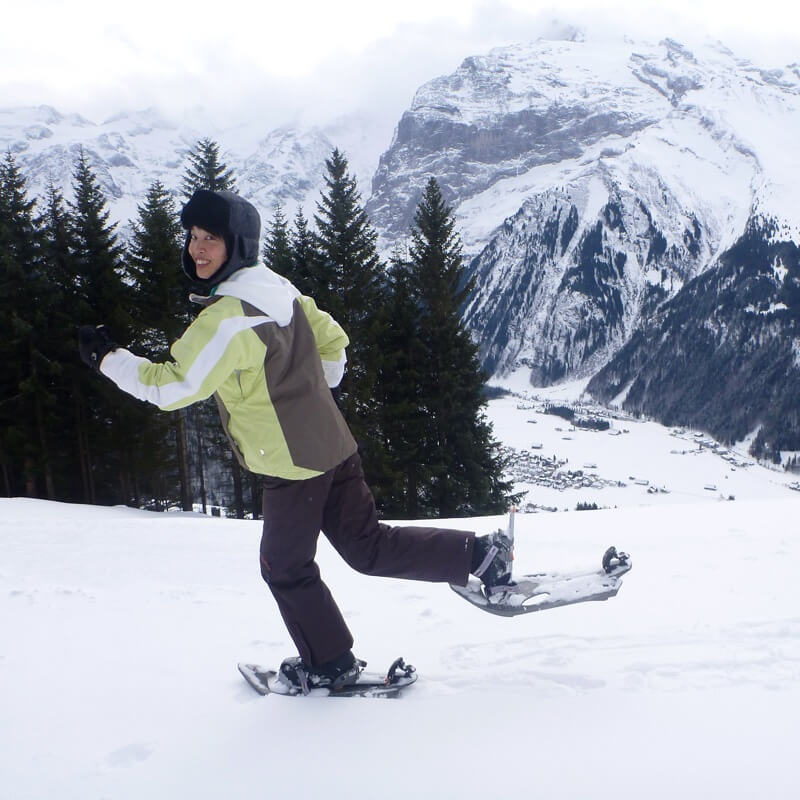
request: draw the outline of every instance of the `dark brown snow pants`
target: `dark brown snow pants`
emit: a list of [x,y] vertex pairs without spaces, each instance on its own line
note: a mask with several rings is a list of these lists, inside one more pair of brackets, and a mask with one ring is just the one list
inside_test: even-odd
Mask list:
[[262,576],[272,591],[288,630],[303,660],[308,664],[319,665],[346,653],[353,645],[353,638],[315,563],[317,538],[321,530],[345,561],[358,571],[370,575],[465,585],[471,563],[474,540],[473,533],[425,527],[393,527],[379,522],[372,495],[365,482],[359,456],[355,454],[332,470],[314,478],[298,481],[266,480],[263,496],[264,522],[260,556]]

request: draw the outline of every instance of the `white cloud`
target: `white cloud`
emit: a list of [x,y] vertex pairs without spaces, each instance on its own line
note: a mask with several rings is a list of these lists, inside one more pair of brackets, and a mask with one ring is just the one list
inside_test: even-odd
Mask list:
[[759,4],[714,0],[674,0],[668,6],[625,0],[601,3],[562,1],[558,5],[521,0],[411,0],[384,6],[371,0],[340,0],[336,3],[303,1],[260,5],[241,0],[211,3],[206,0],[141,0],[135,5],[115,5],[97,0],[28,0],[5,12],[0,35],[0,96],[4,105],[50,104],[98,120],[117,110],[155,106],[167,113],[202,107],[217,127],[225,127],[228,118],[254,112],[276,124],[295,114],[314,121],[366,105],[395,120],[421,82],[454,69],[464,57],[504,44],[550,34],[565,23],[586,26],[591,32],[618,35],[624,31],[657,40],[668,34],[683,39],[705,35],[721,39],[736,51],[770,68],[800,60],[799,11],[787,0],[759,0]]

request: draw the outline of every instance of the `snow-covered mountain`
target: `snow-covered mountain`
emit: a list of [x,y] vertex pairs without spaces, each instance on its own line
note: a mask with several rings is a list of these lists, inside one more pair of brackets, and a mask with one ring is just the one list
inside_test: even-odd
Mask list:
[[[588,388],[603,398],[673,423],[702,425],[727,441],[756,435],[758,455],[780,458],[780,452],[800,450],[800,427],[796,422],[800,279],[797,267],[800,209],[792,195],[800,179],[800,156],[794,143],[800,130],[800,65],[764,72],[716,43],[691,50],[668,38],[657,44],[629,41],[546,41],[503,48],[464,61],[456,72],[423,85],[400,122],[392,145],[381,159],[368,209],[380,226],[387,249],[405,234],[424,183],[434,174],[457,212],[475,286],[464,316],[480,344],[484,367],[497,377],[525,368],[535,386],[592,375],[611,364]],[[711,326],[715,331],[702,348],[697,333]]]
[[481,342],[488,371],[506,373],[521,365],[529,366],[536,386],[569,376],[591,375],[612,357],[652,309],[714,263],[743,232],[754,212],[780,220],[781,235],[800,240],[800,214],[788,191],[800,168],[791,143],[800,126],[800,68],[763,72],[716,44],[694,52],[669,39],[657,45],[620,40],[539,42],[494,50],[486,56],[467,59],[454,74],[430,82],[418,91],[376,173],[369,209],[388,246],[406,231],[425,180],[434,174],[457,211],[467,252],[477,257],[471,269],[478,284],[465,316]]
[[30,193],[42,197],[51,179],[69,198],[76,157],[82,148],[108,200],[113,221],[119,222],[123,234],[128,222],[135,218],[148,186],[157,178],[182,201],[181,181],[186,165],[186,156],[199,139],[208,136],[221,143],[223,161],[235,171],[238,189],[260,208],[265,219],[272,215],[276,202],[283,205],[285,215],[292,218],[298,206],[311,216],[323,185],[324,163],[334,149],[360,146],[359,155],[351,161],[354,172],[362,177],[372,169],[371,160],[376,160],[375,146],[363,141],[364,126],[353,120],[336,121],[327,127],[295,128],[288,126],[265,130],[255,121],[209,131],[199,113],[190,122],[178,123],[167,119],[154,110],[118,114],[98,124],[77,115],[65,115],[48,106],[0,110],[0,147],[13,153],[28,180]]
[[[688,47],[668,38],[658,43],[577,36],[568,41],[544,40],[502,48],[466,59],[456,71],[424,84],[400,118],[391,143],[367,124],[368,114],[316,128],[260,129],[257,120],[209,131],[200,112],[189,126],[167,121],[152,111],[118,115],[100,125],[44,107],[0,112],[0,145],[14,152],[37,193],[50,177],[68,188],[77,147],[84,147],[120,221],[133,217],[146,187],[156,177],[177,193],[187,151],[202,135],[215,137],[238,177],[240,190],[268,216],[279,201],[290,217],[298,205],[311,216],[323,182],[324,162],[335,144],[348,154],[385,254],[406,237],[424,184],[434,175],[456,213],[475,287],[464,313],[467,324],[474,330],[486,370],[499,377],[524,368],[535,385],[591,376],[612,365],[590,388],[607,401],[627,402],[631,409],[657,415],[665,387],[681,414],[673,422],[710,425],[686,376],[703,374],[709,363],[720,369],[718,409],[735,403],[748,411],[735,425],[714,429],[722,437],[761,426],[769,408],[795,407],[769,370],[798,370],[799,277],[793,260],[800,238],[800,206],[793,197],[800,180],[800,64],[768,71],[741,59],[717,42]],[[716,338],[707,350],[686,347],[661,311],[680,308],[684,337],[708,323],[716,291],[754,275],[773,276],[758,283],[758,331],[743,311],[715,319]],[[718,353],[720,344],[734,341],[753,352],[746,371]],[[779,450],[800,450],[800,422],[793,423]],[[631,343],[648,342],[634,357]],[[746,286],[731,297],[750,297]],[[730,388],[744,381],[744,395]]]
[[124,222],[136,216],[136,205],[143,200],[147,187],[158,178],[169,188],[177,188],[180,183],[180,167],[186,154],[199,137],[166,121],[155,110],[118,114],[99,125],[78,115],[63,114],[49,106],[0,110],[0,145],[13,154],[28,182],[29,192],[42,197],[50,180],[69,197],[76,158],[82,147],[107,199],[114,220]]

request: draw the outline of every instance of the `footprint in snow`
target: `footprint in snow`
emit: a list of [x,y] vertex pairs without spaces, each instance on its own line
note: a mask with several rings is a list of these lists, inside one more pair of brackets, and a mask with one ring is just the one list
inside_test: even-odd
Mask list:
[[142,743],[132,743],[111,752],[105,760],[108,765],[114,767],[128,767],[142,762],[148,759],[155,750],[152,746]]

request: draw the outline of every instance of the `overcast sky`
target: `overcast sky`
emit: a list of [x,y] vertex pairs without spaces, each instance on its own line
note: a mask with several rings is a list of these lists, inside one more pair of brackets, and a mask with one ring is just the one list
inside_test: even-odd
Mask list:
[[768,68],[800,61],[800,14],[796,0],[672,0],[667,4],[636,0],[538,2],[534,0],[405,0],[383,4],[380,0],[338,0],[334,2],[226,0],[143,0],[121,4],[100,0],[16,0],[3,12],[0,33],[0,107],[49,103],[63,112],[78,112],[98,122],[115,112],[153,106],[178,116],[192,107],[214,116],[218,123],[246,116],[248,109],[279,124],[300,113],[310,122],[367,105],[394,115],[408,105],[418,84],[454,69],[465,56],[484,52],[495,46],[547,36],[569,25],[585,26],[591,34],[628,33],[657,41],[667,34],[688,42],[703,34],[721,40],[733,50]]

